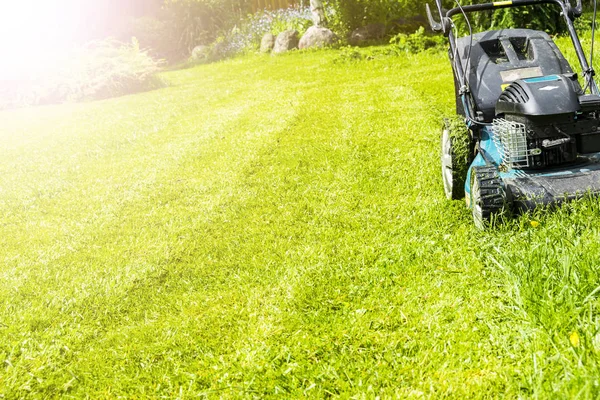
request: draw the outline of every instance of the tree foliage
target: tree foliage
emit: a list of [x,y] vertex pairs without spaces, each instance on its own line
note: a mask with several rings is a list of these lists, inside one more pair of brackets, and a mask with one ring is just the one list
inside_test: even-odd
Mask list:
[[423,14],[424,10],[423,3],[406,0],[330,0],[325,3],[330,15],[328,17],[333,28],[341,33],[346,33],[358,27],[366,25],[370,23],[384,23],[388,25],[394,21],[399,19]]
[[[253,0],[162,0],[162,7],[154,16],[139,18],[132,25],[127,35],[137,37],[142,45],[153,49],[155,56],[172,60],[185,59],[196,45],[208,45],[233,35],[264,15],[268,19],[271,12],[259,12],[250,16],[253,6]],[[346,37],[348,33],[356,28],[373,23],[382,23],[386,25],[389,33],[395,34],[394,27],[411,25],[408,34],[421,26],[428,27],[424,17],[424,2],[417,2],[410,0],[323,0],[325,17],[331,29],[341,37]],[[514,27],[521,27],[544,30],[550,33],[560,32],[564,26],[557,7],[552,5],[541,5],[527,7],[500,9],[493,12],[479,12],[468,15],[474,31]],[[469,33],[463,17],[457,15],[454,19],[461,34]],[[444,0],[444,8],[451,8],[457,5],[456,1]],[[463,0],[464,5],[483,2],[481,0]],[[305,1],[303,5],[308,6],[309,1]],[[428,0],[432,6],[434,0]]]

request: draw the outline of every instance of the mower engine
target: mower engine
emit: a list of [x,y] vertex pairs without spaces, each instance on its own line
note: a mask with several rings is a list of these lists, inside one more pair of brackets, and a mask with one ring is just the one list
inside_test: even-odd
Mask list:
[[517,80],[504,89],[496,104],[496,117],[493,122],[494,139],[501,154],[503,166],[512,169],[540,169],[574,162],[579,154],[600,152],[600,97],[595,95],[581,95],[582,91],[575,74],[552,75]]

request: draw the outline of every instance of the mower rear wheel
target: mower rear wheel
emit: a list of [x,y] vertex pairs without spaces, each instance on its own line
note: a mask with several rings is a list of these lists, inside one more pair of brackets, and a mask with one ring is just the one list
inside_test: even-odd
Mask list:
[[469,131],[460,117],[456,117],[451,119],[444,119],[441,140],[441,170],[445,193],[447,198],[457,200],[464,197],[464,188],[468,168],[471,162],[472,146],[472,139]]
[[496,218],[504,213],[506,209],[506,193],[504,189],[497,169],[492,166],[478,166],[472,168],[471,175],[471,203],[474,222],[479,229],[484,229],[496,220]]

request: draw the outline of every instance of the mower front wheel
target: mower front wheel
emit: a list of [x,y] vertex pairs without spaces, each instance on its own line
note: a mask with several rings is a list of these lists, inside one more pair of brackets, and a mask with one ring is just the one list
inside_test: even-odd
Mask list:
[[478,166],[472,168],[471,175],[471,196],[470,200],[474,222],[477,228],[484,229],[489,226],[501,215],[506,211],[506,193],[503,186],[497,169],[492,166]]
[[459,116],[452,118],[444,119],[441,140],[441,168],[444,191],[448,199],[458,200],[463,198],[465,193],[464,188],[468,168],[472,160],[472,139],[469,130],[465,125],[463,120]]

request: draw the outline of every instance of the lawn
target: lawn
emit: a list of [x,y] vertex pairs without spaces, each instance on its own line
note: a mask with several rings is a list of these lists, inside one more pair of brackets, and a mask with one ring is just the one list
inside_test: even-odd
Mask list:
[[138,95],[97,102],[0,112],[0,398],[224,397],[461,398],[595,398],[600,395],[600,204],[591,198],[572,203],[557,211],[522,216],[487,232],[476,231],[463,202],[445,200],[441,183],[438,144],[442,117],[453,113],[451,69],[443,53],[391,56],[382,50],[301,52],[277,57],[252,56],[165,74],[172,86]]

